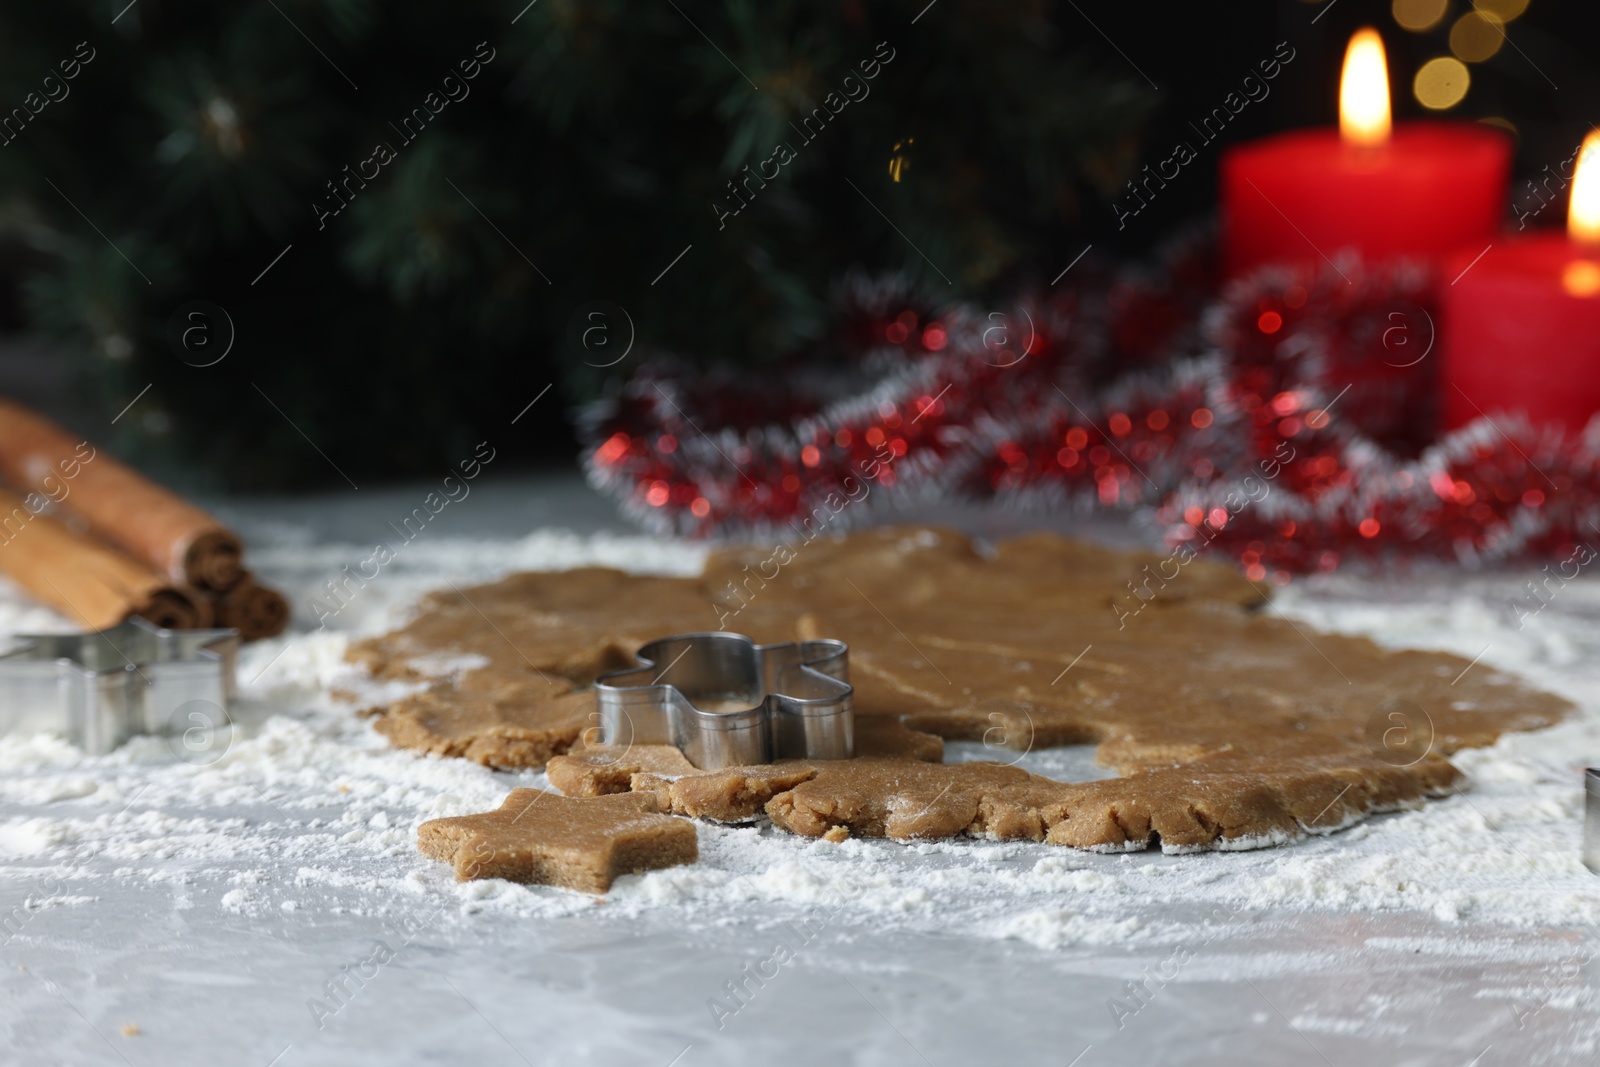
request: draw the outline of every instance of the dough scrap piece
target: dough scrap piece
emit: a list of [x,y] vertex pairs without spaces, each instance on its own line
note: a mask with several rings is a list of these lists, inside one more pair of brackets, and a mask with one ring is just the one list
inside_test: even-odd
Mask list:
[[[1245,846],[1327,829],[1449,789],[1458,774],[1444,757],[1461,747],[1487,745],[1504,732],[1551,726],[1571,709],[1565,701],[1452,655],[1384,649],[1362,638],[1321,633],[1259,608],[1261,592],[1224,566],[1110,550],[1038,533],[983,550],[961,534],[933,528],[887,528],[844,537],[715,552],[697,578],[632,576],[598,568],[516,576],[464,592],[436,593],[410,625],[351,650],[378,678],[414,680],[438,656],[480,656],[482,665],[433,681],[425,692],[378,709],[381,729],[398,744],[508,767],[551,765],[553,782],[578,794],[605,794],[625,787],[649,795],[666,811],[734,821],[766,813],[795,832],[909,835],[976,833],[1035,838],[1087,848],[1130,848],[1158,838],[1169,849]],[[1055,783],[1007,772],[913,764],[862,784],[841,764],[799,763],[701,773],[629,753],[627,766],[608,766],[577,743],[593,706],[586,690],[600,671],[630,664],[636,647],[657,637],[721,626],[768,643],[826,636],[849,642],[859,737],[877,723],[1018,750],[1087,742],[1122,778],[1090,783]],[[917,781],[945,790],[935,805]],[[860,746],[869,760],[896,755]]]
[[663,811],[722,822],[746,822],[764,811],[778,827],[800,835],[838,840],[843,835],[907,840],[973,836],[999,840],[1045,841],[1099,851],[1139,850],[1158,842],[1165,852],[1250,848],[1340,829],[1367,813],[1400,809],[1450,792],[1460,773],[1442,756],[1431,755],[1404,770],[1376,760],[1332,761],[1316,756],[1293,758],[1269,775],[1243,761],[1215,761],[1200,771],[1182,767],[1139,776],[1144,789],[1130,797],[1121,779],[1071,784],[1048,779],[1009,765],[986,761],[950,765],[868,756],[846,761],[799,761],[669,775],[642,771],[631,778],[632,790],[649,794]]
[[567,796],[593,797],[629,792],[634,775],[650,773],[668,780],[699,772],[677,747],[661,744],[638,744],[630,746],[589,745],[552,759],[546,769],[551,784]]
[[[630,746],[576,746],[566,754],[552,758],[546,768],[551,784],[567,796],[597,796],[629,791],[634,775],[649,774],[653,782],[667,783],[682,777],[704,775],[675,746],[638,744]],[[943,740],[935,735],[909,729],[897,720],[880,718],[856,722],[855,748],[858,755],[939,763],[943,757]],[[734,816],[717,816],[727,822]],[[754,809],[740,818],[754,816]],[[676,810],[668,804],[662,810]]]
[[[547,769],[552,784],[567,795],[594,796],[627,791],[648,794],[661,811],[727,823],[755,820],[774,796],[809,779],[829,762],[796,760],[710,772],[697,769],[675,747],[664,745],[636,745],[618,750],[599,745],[553,759]],[[868,761],[940,763],[944,752],[941,738],[912,730],[893,719],[869,719],[856,722],[856,760],[838,762],[845,767]]]
[[594,893],[604,893],[619,875],[695,862],[697,858],[697,837],[692,823],[659,813],[650,796],[642,793],[578,799],[529,788],[517,788],[495,811],[426,821],[418,829],[418,849],[431,858],[453,864],[458,881],[495,878],[534,884],[547,884]]
[[[1243,767],[1213,766],[1198,774],[1185,768],[1143,775],[1145,789],[1130,797],[1119,780],[1066,784],[989,761],[952,765],[864,759],[815,763],[805,780],[771,797],[764,807],[776,826],[804,836],[825,837],[840,827],[850,835],[911,840],[969,835],[999,840],[1033,840],[1103,851],[1138,850],[1158,841],[1166,852],[1256,847],[1344,827],[1354,814],[1398,809],[1448,792],[1460,773],[1442,756],[1422,760],[1420,773],[1405,774],[1377,760],[1338,765],[1314,759],[1297,761],[1269,776]],[[693,779],[679,779],[674,792],[693,792]]]
[[[785,761],[779,763],[726,769],[671,778],[646,772],[634,776],[630,784],[634,792],[648,795],[659,809],[679,815],[727,823],[741,823],[756,819],[773,798],[815,777],[821,764],[802,761]],[[854,764],[856,760],[837,762]],[[893,761],[908,764],[913,761]]]

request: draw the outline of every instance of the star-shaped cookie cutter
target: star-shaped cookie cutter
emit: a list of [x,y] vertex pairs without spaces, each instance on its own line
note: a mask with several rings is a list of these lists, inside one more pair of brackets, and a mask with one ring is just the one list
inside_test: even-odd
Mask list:
[[848,645],[825,639],[760,646],[747,636],[725,632],[681,634],[652,641],[637,651],[638,667],[609,672],[597,678],[595,689],[600,719],[600,741],[605,744],[673,744],[698,768],[712,770],[789,758],[848,759],[854,755],[853,688],[848,681]]
[[174,715],[185,705],[201,700],[217,711],[196,712],[214,723],[235,693],[235,666],[240,634],[236,629],[166,630],[135,617],[112,628],[92,633],[18,635],[19,646],[0,653],[0,733],[55,732],[94,755],[109,752],[133,735],[167,733],[190,724]]

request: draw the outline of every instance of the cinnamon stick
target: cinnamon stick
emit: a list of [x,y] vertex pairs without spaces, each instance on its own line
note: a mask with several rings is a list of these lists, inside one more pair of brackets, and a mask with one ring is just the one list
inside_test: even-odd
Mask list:
[[286,599],[277,591],[258,583],[247,571],[245,576],[233,589],[214,599],[216,625],[237,628],[243,640],[251,641],[280,634],[288,624],[291,609]]
[[192,629],[208,625],[213,613],[208,599],[193,590],[175,585],[147,566],[41,512],[45,499],[35,494],[25,500],[0,489],[0,570],[34,597],[86,628],[104,630],[136,615],[166,629]]
[[241,539],[212,516],[87,443],[76,439],[51,421],[12,401],[0,399],[0,475],[14,486],[33,490],[86,520],[92,531],[165,576],[170,583],[193,586],[208,592],[223,593],[235,586],[243,576]]

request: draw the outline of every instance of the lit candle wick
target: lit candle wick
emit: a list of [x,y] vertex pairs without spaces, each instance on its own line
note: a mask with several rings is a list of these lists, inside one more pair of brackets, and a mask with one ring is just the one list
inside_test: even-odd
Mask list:
[[1376,30],[1364,27],[1352,36],[1345,55],[1340,88],[1340,135],[1347,145],[1375,148],[1388,143],[1391,126],[1389,91],[1384,46]]
[[1581,256],[1567,263],[1562,272],[1562,287],[1569,295],[1586,298],[1600,294],[1600,265],[1593,260],[1600,256],[1600,164],[1592,158],[1600,148],[1600,132],[1590,132],[1580,150],[1572,183],[1568,219],[1568,237],[1582,252]]
[[1575,242],[1593,246],[1600,245],[1600,161],[1593,158],[1600,153],[1600,132],[1591,132],[1586,137],[1580,150],[1571,188],[1568,223],[1568,235]]

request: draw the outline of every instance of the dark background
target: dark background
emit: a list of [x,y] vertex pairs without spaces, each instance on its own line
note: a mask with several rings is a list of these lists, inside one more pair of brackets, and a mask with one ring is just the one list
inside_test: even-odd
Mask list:
[[[1428,32],[1402,30],[1387,0],[1207,4],[899,2],[538,1],[380,4],[353,0],[259,0],[229,6],[178,0],[20,6],[0,14],[0,108],[14,108],[86,40],[96,58],[0,152],[0,390],[15,393],[188,486],[213,489],[305,488],[342,482],[336,466],[363,484],[443,469],[489,438],[512,466],[571,462],[574,414],[655,351],[751,373],[800,358],[826,333],[829,288],[850,268],[905,271],[939,297],[982,297],[1055,276],[1087,243],[1106,258],[1139,258],[1214,211],[1216,156],[1225,144],[1335,120],[1338,69],[1351,31],[1373,24],[1386,38],[1396,120],[1425,115],[1410,89],[1418,65],[1450,51],[1449,27],[1472,6],[1457,0]],[[1531,0],[1496,56],[1471,65],[1472,88],[1448,118],[1499,121],[1517,135],[1518,182],[1566,158],[1600,114],[1594,15],[1576,0]],[[712,209],[730,176],[756,161],[884,40],[896,51],[860,103],[852,103],[722,230]],[[1217,143],[1202,146],[1189,130],[1282,43],[1296,52],[1263,102],[1248,105]],[[411,145],[386,132],[483,41],[495,50],[462,102],[448,104]],[[1181,138],[1201,155],[1122,229],[1110,205],[1128,175],[1167,156]],[[311,204],[385,137],[399,155],[320,232]],[[225,309],[236,334],[225,360],[200,368],[212,350],[184,351],[172,328],[194,301]],[[579,342],[586,314],[624,310],[637,342],[623,362]]]

